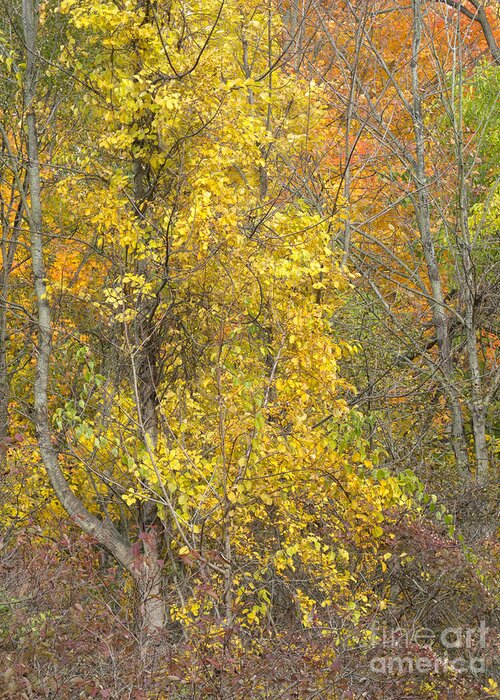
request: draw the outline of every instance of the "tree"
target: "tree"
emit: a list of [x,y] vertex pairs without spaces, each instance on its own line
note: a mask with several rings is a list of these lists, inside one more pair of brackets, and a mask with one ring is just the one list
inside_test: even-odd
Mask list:
[[[44,60],[37,43],[37,7],[25,0],[23,14],[26,60],[24,80],[28,185],[16,180],[30,234],[38,329],[34,420],[41,457],[58,500],[75,524],[111,553],[136,583],[145,635],[165,625],[165,591],[178,591],[179,603],[170,606],[172,617],[188,625],[211,608],[231,627],[234,618],[253,626],[295,600],[305,623],[319,603],[348,605],[357,576],[344,572],[350,553],[336,555],[340,540],[349,542],[367,570],[377,568],[377,542],[384,510],[405,500],[400,482],[374,469],[360,434],[362,419],[341,396],[349,387],[338,375],[338,359],[356,353],[351,344],[332,340],[329,320],[350,284],[330,246],[334,222],[309,199],[317,184],[311,163],[322,151],[315,139],[323,128],[322,94],[315,85],[295,78],[281,66],[280,22],[267,8],[202,4],[189,17],[180,4],[165,8],[132,4],[123,10],[108,2],[67,2],[61,7],[68,19],[67,40],[59,63],[45,69],[70,74],[75,89],[53,121],[58,148],[40,155],[37,86]],[[182,591],[185,567],[197,567],[196,581],[213,589],[213,598],[198,600],[197,587]],[[81,374],[67,376],[67,360],[82,368]],[[75,128],[62,132],[63,119],[74,119]],[[325,407],[334,417],[323,421]]]
[[[499,81],[479,24],[437,2],[398,7],[386,2],[287,3],[229,0],[152,3],[139,0],[65,0],[59,5],[23,0],[23,12],[6,0],[0,51],[5,84],[0,116],[3,285],[0,414],[7,429],[0,512],[0,694],[75,697],[250,697],[369,694],[383,698],[456,696],[472,699],[491,689],[464,673],[447,675],[448,654],[438,639],[444,626],[494,619],[492,491],[483,489],[494,469],[493,401],[498,382],[494,317],[498,291],[492,242],[498,227],[498,136],[493,128]],[[425,624],[437,634],[431,649],[408,643],[410,656],[443,665],[443,675],[381,678],[371,663],[396,619],[399,630]],[[469,467],[480,485],[476,499]]]
[[[385,3],[374,9],[347,3],[341,9],[316,8],[317,22],[323,31],[314,35],[315,42],[323,42],[339,60],[324,67],[311,59],[306,68],[331,91],[333,112],[348,120],[346,149],[336,164],[343,174],[346,197],[345,230],[342,240],[345,256],[363,277],[358,287],[361,313],[371,315],[378,336],[381,321],[394,336],[394,350],[382,360],[384,368],[367,372],[367,385],[356,401],[369,400],[376,386],[377,396],[383,398],[391,385],[389,401],[416,398],[411,382],[428,397],[426,386],[439,382],[439,393],[446,398],[455,463],[463,480],[468,481],[468,421],[476,434],[476,477],[483,484],[487,475],[484,420],[473,407],[469,386],[476,386],[477,404],[490,411],[492,392],[479,384],[489,384],[490,367],[478,361],[477,300],[465,290],[475,288],[473,258],[478,254],[468,242],[468,233],[457,235],[456,217],[462,211],[463,230],[470,212],[462,193],[460,201],[449,194],[456,186],[451,179],[457,177],[459,193],[470,189],[474,159],[472,142],[464,140],[458,109],[472,51],[462,39],[460,17],[455,14],[453,26],[436,12],[436,5],[410,12]],[[437,423],[427,422],[428,404],[414,414],[427,417],[421,429],[424,437]],[[462,333],[468,334],[468,370],[462,363]],[[444,132],[436,114],[446,114],[454,126]],[[425,119],[423,105],[432,110],[432,122]],[[485,132],[480,129],[475,135],[479,144]],[[463,288],[465,294],[457,297],[453,289]],[[464,159],[470,164],[467,174],[463,167]],[[341,88],[342,77],[351,88]],[[399,428],[405,424],[396,413]],[[495,368],[491,388],[495,392]],[[415,241],[415,227],[418,231],[419,243]],[[447,165],[438,168],[444,157]],[[479,397],[488,396],[487,405]],[[418,448],[420,437],[412,443]]]
[[482,4],[476,0],[469,0],[469,6],[460,2],[453,0],[438,0],[452,8],[470,20],[478,23],[483,33],[492,57],[496,65],[500,65],[500,50],[497,43],[494,31],[488,16],[486,4]]

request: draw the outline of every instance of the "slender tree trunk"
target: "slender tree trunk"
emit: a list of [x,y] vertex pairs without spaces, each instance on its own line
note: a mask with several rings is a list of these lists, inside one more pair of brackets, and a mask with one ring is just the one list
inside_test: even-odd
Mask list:
[[416,215],[432,296],[431,309],[439,351],[441,375],[451,417],[451,439],[458,470],[463,477],[468,476],[468,460],[465,440],[464,421],[459,396],[454,380],[454,371],[452,355],[452,347],[444,295],[431,231],[429,193],[425,164],[425,142],[419,79],[419,56],[422,34],[422,13],[421,0],[412,0],[413,16],[412,53],[411,59],[412,91],[413,104],[412,115],[415,140],[415,159],[414,176],[417,189],[414,199]]
[[[7,449],[7,439],[9,435],[9,418],[10,384],[9,368],[7,350],[8,324],[8,308],[10,288],[10,277],[14,261],[23,209],[21,199],[16,209],[13,225],[9,226],[8,219],[10,213],[3,217],[4,221],[1,245],[2,266],[0,270],[0,395],[0,464],[5,460]],[[9,147],[5,144],[12,167],[13,172],[17,172],[17,166]],[[3,128],[0,128],[4,141],[6,137]],[[16,190],[15,176],[11,189]]]
[[458,222],[457,243],[459,247],[462,277],[461,284],[461,294],[464,307],[464,322],[469,369],[470,387],[470,398],[469,402],[474,440],[476,464],[476,479],[479,485],[486,485],[488,478],[489,460],[486,433],[486,416],[487,406],[484,400],[484,390],[479,360],[477,342],[477,331],[475,315],[476,303],[476,281],[474,265],[472,254],[472,243],[468,221],[468,198],[464,159],[462,112],[462,98],[463,90],[461,72],[459,70],[458,116],[454,111],[452,104],[455,138],[456,155],[458,167]]
[[11,241],[9,241],[9,228],[4,222],[2,233],[1,248],[0,291],[0,465],[4,462],[7,449],[6,439],[9,435],[9,416],[10,384],[7,351],[7,311],[9,292],[9,281],[13,259],[13,255],[16,243],[16,230],[12,231]]
[[477,0],[469,0],[470,4],[475,8],[475,12],[465,5],[459,0],[437,0],[453,8],[468,18],[479,23],[491,54],[495,64],[500,66],[500,50],[486,12],[485,6]]
[[9,413],[8,409],[10,397],[10,385],[8,371],[8,366],[6,345],[7,337],[7,302],[8,286],[5,278],[7,274],[5,267],[2,271],[3,280],[0,303],[0,465],[4,462],[6,453],[7,446],[6,439],[9,434]]
[[157,531],[153,528],[143,535],[143,551],[141,559],[141,567],[136,576],[138,583],[138,590],[140,598],[140,610],[144,633],[147,641],[151,634],[164,628],[166,623],[165,608],[162,586],[162,574],[161,567],[158,557]]
[[344,195],[347,206],[347,214],[344,227],[342,266],[348,265],[352,232],[350,207],[351,205],[351,161],[353,157],[355,146],[351,145],[351,134],[356,95],[358,91],[358,75],[360,54],[362,46],[366,19],[366,12],[368,5],[358,21],[356,27],[355,54],[353,62],[349,67],[350,77],[349,93],[346,108],[344,154],[345,161],[344,174]]
[[476,464],[476,480],[481,485],[486,485],[488,478],[488,472],[489,460],[486,436],[486,415],[487,407],[483,400],[483,394],[482,377],[479,362],[476,333],[475,312],[475,282],[474,269],[471,255],[470,234],[468,226],[466,205],[463,201],[465,194],[461,186],[459,209],[460,208],[461,245],[463,272],[463,280],[462,291],[465,308],[465,326],[466,344],[469,367],[471,397],[469,403],[473,430]]
[[[138,313],[133,325],[134,331],[134,346],[131,350],[130,360],[133,364],[133,380],[141,439],[148,442],[148,449],[154,450],[157,444],[159,428],[157,388],[159,377],[159,363],[160,339],[155,324],[155,315],[158,305],[158,299],[142,299],[139,304]],[[143,619],[146,630],[163,629],[166,623],[166,616],[162,588],[162,578],[157,527],[158,523],[158,511],[155,503],[146,501],[141,507],[141,513],[143,580],[140,585],[141,605]],[[134,158],[134,205],[139,221],[145,216],[148,195],[147,168],[140,158]],[[138,273],[143,274],[147,273],[145,261],[138,261]]]
[[111,524],[100,521],[86,510],[83,505],[70,489],[59,465],[57,453],[52,441],[48,410],[48,390],[52,336],[51,310],[48,300],[43,245],[43,233],[40,170],[38,151],[38,141],[34,103],[36,91],[38,61],[37,52],[37,13],[38,9],[33,0],[23,0],[23,28],[27,53],[24,94],[27,134],[28,162],[27,170],[30,195],[30,204],[26,208],[31,240],[31,255],[38,319],[38,342],[34,389],[34,419],[40,453],[51,483],[61,503],[72,519],[83,529],[111,550],[118,560],[129,569],[131,564],[131,555],[130,548]]
[[[137,363],[137,405],[142,439],[148,442],[148,449],[154,450],[157,444],[158,436],[157,377],[157,335],[149,315],[151,311],[149,304],[145,304],[140,312],[143,316],[137,329],[137,345],[139,349]],[[155,502],[147,502],[142,505],[141,516],[142,544],[143,578],[139,586],[143,620],[146,630],[163,629],[166,623],[165,607],[162,591],[162,573],[159,561],[158,520],[158,512]]]
[[30,195],[30,205],[25,206],[31,236],[31,253],[38,318],[38,342],[34,392],[34,419],[38,443],[44,466],[57,497],[72,520],[83,530],[108,549],[122,566],[132,574],[139,592],[143,627],[148,631],[154,628],[163,626],[163,615],[160,611],[158,564],[155,547],[146,542],[143,556],[135,556],[132,548],[110,521],[99,519],[88,511],[71,490],[59,465],[58,456],[51,435],[48,406],[48,393],[52,332],[51,308],[48,301],[44,258],[40,171],[36,117],[34,107],[37,77],[37,11],[32,0],[23,0],[23,27],[27,52],[24,96],[27,130],[28,158],[28,179]]
[[[1,171],[0,177],[5,178],[6,172],[10,172],[9,179],[11,178],[10,204],[7,205],[3,193],[0,197],[2,212],[2,225],[0,283],[0,464],[5,460],[8,446],[9,428],[9,404],[11,392],[9,363],[7,352],[8,324],[8,310],[10,290],[10,277],[13,268],[24,209],[23,196],[26,184],[26,176],[22,180],[19,174],[18,161],[11,148],[5,127],[0,122],[0,134],[3,142],[2,159],[5,163],[10,161],[10,168]],[[12,206],[17,193],[20,195],[16,207]],[[10,220],[14,213],[13,221]]]
[[299,0],[291,0],[288,13],[289,31],[292,42],[292,53],[295,70],[299,69],[303,56],[302,47],[304,31],[304,11]]
[[485,10],[485,6],[473,3],[477,8],[477,20],[480,24],[485,38],[496,66],[500,66],[500,48],[497,43]]

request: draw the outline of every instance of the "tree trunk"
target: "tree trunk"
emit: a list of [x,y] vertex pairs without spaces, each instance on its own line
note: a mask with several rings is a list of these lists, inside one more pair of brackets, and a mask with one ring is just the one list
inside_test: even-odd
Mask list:
[[419,56],[422,34],[422,13],[421,0],[412,0],[413,14],[412,52],[411,63],[413,108],[412,115],[415,143],[415,160],[414,175],[417,191],[413,197],[418,227],[432,295],[431,309],[439,351],[441,378],[451,416],[452,445],[458,470],[462,477],[468,477],[468,460],[466,446],[463,415],[458,393],[455,383],[451,341],[445,301],[431,230],[428,182],[425,167],[425,141],[418,71],[419,65]]
[[489,460],[486,436],[486,415],[487,407],[483,400],[483,382],[479,362],[476,333],[475,312],[475,280],[473,262],[471,256],[470,234],[469,230],[463,185],[460,189],[460,216],[461,240],[463,273],[464,277],[462,288],[465,308],[465,323],[466,345],[469,365],[470,387],[471,396],[469,401],[473,431],[476,463],[476,479],[479,485],[486,485],[488,478]]
[[[1,282],[0,287],[0,465],[5,459],[8,445],[7,440],[9,436],[10,375],[7,352],[8,322],[8,308],[10,288],[10,279],[16,251],[23,211],[23,203],[21,194],[12,225],[8,222],[9,214],[4,215],[1,245],[2,267],[0,271]],[[19,177],[17,162],[9,146],[5,129],[0,124],[0,131],[8,157],[11,162],[11,168],[13,175],[11,196],[13,196],[17,188],[16,184],[17,180],[21,189],[24,185]],[[2,209],[5,202],[2,201]]]
[[156,533],[153,528],[143,536],[143,554],[141,558],[141,563],[136,575],[136,579],[138,583],[139,601],[143,629],[141,629],[148,639],[151,634],[163,629],[165,625],[165,608],[162,589],[162,576],[161,565],[158,559],[158,546]]
[[[10,386],[8,372],[7,354],[6,350],[7,328],[6,320],[7,310],[7,286],[5,282],[2,286],[2,298],[0,301],[0,466],[4,462],[7,448],[7,444],[6,439],[9,433],[9,413],[8,409],[10,396]],[[4,267],[3,275],[7,274]]]
[[475,5],[477,8],[477,20],[480,24],[485,38],[496,66],[500,66],[500,48],[497,43],[493,32],[486,13],[484,5]]
[[[158,297],[152,300],[145,298],[138,302],[138,313],[133,324],[133,346],[130,350],[130,361],[132,365],[132,382],[137,405],[138,421],[141,439],[147,444],[148,450],[153,450],[157,447],[159,428],[157,387],[159,380],[159,364],[160,338],[155,322],[155,313],[158,307]],[[159,545],[157,536],[158,512],[156,504],[152,501],[147,501],[141,505],[140,522],[143,546],[142,563],[142,580],[140,585],[141,607],[146,632],[165,627],[166,622],[166,614],[162,591],[162,574],[159,562]],[[133,187],[134,195],[134,206],[138,221],[142,224],[146,214],[148,199],[151,195],[147,179],[148,169],[140,158],[135,158]],[[141,274],[147,275],[146,261],[140,260],[137,264],[137,271]]]
[[52,332],[51,310],[48,300],[43,245],[43,230],[40,173],[36,119],[34,108],[38,63],[36,39],[37,31],[37,18],[33,0],[23,0],[23,28],[27,53],[24,94],[27,130],[28,160],[28,179],[30,195],[30,206],[25,206],[31,238],[31,251],[38,319],[38,342],[34,388],[34,420],[38,443],[42,460],[52,486],[61,504],[75,524],[109,550],[119,563],[133,576],[140,594],[142,622],[143,627],[146,631],[163,626],[163,618],[158,611],[159,592],[158,561],[146,547],[144,557],[135,556],[132,547],[109,520],[101,520],[88,511],[71,490],[59,465],[58,456],[51,435],[48,407],[48,393]]
[[453,8],[471,20],[478,22],[481,26],[482,31],[495,64],[500,66],[500,49],[498,45],[493,31],[490,24],[484,5],[480,4],[478,0],[469,0],[470,4],[475,8],[475,12],[464,5],[458,0],[437,0]]
[[[154,450],[158,440],[157,375],[157,336],[153,323],[148,322],[150,312],[154,313],[147,303],[138,313],[143,315],[137,329],[136,347],[140,348],[138,354],[136,375],[137,379],[136,396],[141,439],[148,443],[148,450]],[[141,525],[143,547],[141,577],[139,588],[141,599],[141,609],[146,632],[165,627],[166,622],[165,607],[162,594],[162,574],[159,562],[159,545],[156,531],[158,520],[158,511],[155,503],[146,501],[141,507]],[[136,362],[132,356],[131,361]]]
[[457,239],[461,255],[462,276],[461,293],[465,310],[464,312],[466,344],[469,368],[470,386],[470,399],[469,403],[473,430],[476,464],[476,479],[479,485],[486,485],[488,478],[489,459],[486,435],[486,415],[487,407],[483,399],[483,384],[479,361],[476,333],[477,332],[475,315],[476,295],[476,283],[472,253],[472,246],[468,220],[468,202],[463,159],[462,127],[461,110],[461,96],[460,94],[459,121],[455,128],[459,183],[458,221],[459,227],[459,233]]

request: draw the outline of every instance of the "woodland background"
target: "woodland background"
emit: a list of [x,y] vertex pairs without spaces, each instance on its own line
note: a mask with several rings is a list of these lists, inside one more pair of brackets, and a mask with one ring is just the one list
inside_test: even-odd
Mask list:
[[[498,347],[500,4],[495,0],[337,0],[0,0],[0,697],[17,699],[290,698],[471,699],[498,697],[496,611],[498,596]],[[444,628],[476,629],[463,655],[484,660],[482,673],[453,669],[439,635]],[[429,673],[376,673],[373,658],[429,659]],[[412,633],[426,627],[433,643],[421,643]]]

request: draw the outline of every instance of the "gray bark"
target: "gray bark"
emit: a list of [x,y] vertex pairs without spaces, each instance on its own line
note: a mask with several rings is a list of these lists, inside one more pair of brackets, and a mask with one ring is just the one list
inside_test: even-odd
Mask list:
[[345,159],[344,176],[344,196],[348,206],[347,214],[344,228],[342,265],[346,266],[349,260],[351,238],[352,232],[350,211],[349,210],[351,198],[351,162],[354,152],[355,146],[351,146],[351,131],[354,112],[355,100],[356,93],[358,89],[358,74],[360,54],[361,51],[366,19],[366,12],[364,12],[357,23],[355,42],[355,53],[353,64],[349,66],[350,80],[349,92],[346,110],[344,155]]
[[494,61],[496,65],[500,66],[500,48],[497,43],[487,16],[485,9],[483,5],[478,5],[474,2],[473,4],[477,7],[477,20],[481,25],[482,30]]
[[[159,428],[157,386],[159,379],[158,357],[160,346],[160,340],[155,322],[155,315],[158,305],[158,297],[152,300],[144,299],[140,300],[137,316],[133,324],[134,338],[134,346],[130,348],[130,361],[132,365],[132,382],[137,405],[138,422],[142,440],[148,443],[148,449],[153,449],[157,446]],[[166,623],[166,614],[162,590],[162,574],[159,558],[158,538],[156,529],[158,518],[157,505],[151,501],[141,505],[141,528],[144,533],[143,543],[144,580],[140,586],[141,608],[146,627],[150,629],[162,629]],[[148,199],[152,194],[148,191],[147,167],[140,158],[134,158],[134,206],[139,223],[145,216]],[[146,261],[139,261],[137,268],[139,273],[147,273]]]
[[48,407],[48,395],[52,334],[51,310],[47,295],[43,240],[43,228],[40,171],[36,118],[34,103],[36,93],[38,61],[37,50],[37,10],[33,0],[23,0],[23,28],[27,55],[24,92],[28,153],[28,179],[30,195],[30,203],[26,208],[31,240],[31,252],[38,320],[38,342],[34,392],[34,419],[38,443],[42,460],[52,486],[60,502],[75,524],[109,550],[119,563],[131,573],[136,583],[140,596],[143,628],[149,630],[162,625],[157,612],[158,600],[157,559],[146,549],[144,556],[135,557],[130,544],[109,520],[101,520],[88,511],[69,486],[59,464],[57,451],[52,440]]
[[500,48],[497,43],[486,12],[484,5],[480,4],[478,0],[469,0],[471,5],[475,8],[475,12],[463,5],[461,1],[457,0],[438,0],[441,2],[455,9],[465,16],[474,21],[478,22],[481,26],[482,31],[495,64],[500,66]]
[[458,470],[464,478],[468,475],[468,459],[465,441],[464,422],[459,396],[454,380],[454,371],[452,355],[452,346],[444,296],[431,229],[429,189],[425,165],[425,140],[419,79],[419,57],[422,35],[422,11],[421,0],[412,0],[413,20],[411,69],[412,81],[412,115],[415,143],[415,154],[414,175],[417,191],[413,197],[418,227],[432,296],[431,309],[439,351],[442,382],[451,416],[451,440]]
[[[20,227],[23,214],[23,198],[20,192],[18,204],[15,208],[12,203],[17,189],[24,191],[24,184],[20,177],[16,160],[9,145],[4,125],[0,125],[0,131],[6,152],[14,174],[11,187],[11,200],[8,206],[2,197],[2,235],[1,244],[2,266],[0,270],[0,465],[5,459],[8,445],[6,440],[9,436],[9,404],[11,392],[9,364],[7,352],[8,322],[8,310],[10,290],[10,279],[19,237]],[[9,219],[15,211],[13,223]]]
[[471,251],[470,236],[468,225],[465,187],[463,183],[460,190],[459,216],[461,232],[461,247],[463,271],[463,280],[462,291],[465,308],[465,330],[470,379],[470,387],[471,397],[469,402],[473,429],[476,464],[476,480],[481,485],[486,485],[488,478],[488,472],[489,460],[486,436],[486,414],[488,406],[483,400],[483,386],[478,354],[475,317],[475,277]]
[[7,446],[6,442],[9,432],[9,413],[8,409],[10,397],[10,387],[6,346],[7,334],[7,310],[8,278],[5,266],[2,272],[2,278],[0,306],[0,465],[4,460]]
[[476,280],[472,247],[472,241],[468,221],[468,197],[463,152],[462,97],[462,78],[459,72],[459,85],[458,116],[453,115],[455,138],[456,155],[458,167],[458,227],[457,242],[460,252],[461,274],[461,293],[464,310],[464,327],[469,368],[470,388],[470,396],[469,405],[473,431],[476,463],[476,479],[479,485],[484,485],[488,482],[489,461],[488,448],[486,436],[486,416],[488,405],[484,398],[484,388],[478,353],[477,336],[477,327],[475,315],[476,305]]

